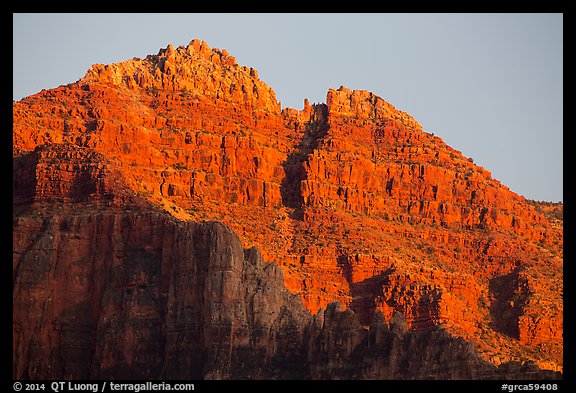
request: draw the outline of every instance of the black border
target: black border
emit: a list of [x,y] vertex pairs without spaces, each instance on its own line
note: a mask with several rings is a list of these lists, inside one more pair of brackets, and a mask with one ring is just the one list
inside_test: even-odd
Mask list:
[[[558,381],[484,381],[476,380],[454,381],[401,381],[397,380],[383,381],[190,381],[164,381],[172,384],[194,382],[196,392],[202,392],[208,389],[260,389],[268,391],[281,383],[282,387],[291,388],[331,389],[361,387],[371,389],[387,388],[394,389],[411,389],[453,391],[461,391],[468,388],[480,388],[485,392],[502,391],[502,384],[556,383],[559,391],[576,388],[576,366],[575,361],[576,351],[573,334],[576,332],[574,306],[576,295],[573,281],[576,276],[574,263],[575,251],[574,210],[573,203],[575,195],[575,189],[567,186],[564,190],[564,260],[569,262],[564,264],[564,370],[563,379]],[[383,9],[375,11],[373,6],[361,4],[352,4],[357,8],[352,12],[347,7],[330,5],[331,10],[321,10],[327,3],[309,4],[288,12],[345,13],[375,12],[470,13],[518,12],[527,13],[563,13],[564,17],[568,16],[565,3],[556,1],[534,2],[529,3],[492,1],[460,2],[456,4],[428,2],[424,4],[398,1],[380,4]],[[12,139],[10,130],[12,129],[12,114],[10,108],[12,97],[11,90],[4,88],[4,105],[0,106],[3,127],[5,136],[2,141],[0,157],[4,179],[3,184],[9,184],[12,189],[11,175],[12,171]],[[61,2],[52,2],[38,5],[31,9],[28,3],[11,4],[11,11],[2,13],[5,28],[13,25],[12,13],[24,12],[86,12],[78,3],[68,4]],[[247,2],[238,2],[226,7],[226,12],[277,12],[278,4],[270,2],[263,5]],[[201,5],[197,3],[180,6],[172,3],[173,8],[164,12],[222,12],[223,4],[215,2]],[[6,231],[3,235],[4,277],[13,277],[8,263],[12,258],[12,239]],[[569,138],[564,144],[564,184],[572,173],[572,165],[567,165],[566,157],[573,158],[572,145]],[[8,383],[4,385],[7,391],[14,391],[12,373],[7,367],[3,372]],[[122,12],[121,7],[116,5],[112,7],[104,7],[96,12]],[[146,4],[139,4],[135,8],[143,12],[159,12]],[[13,63],[4,60],[3,65],[8,66],[3,75],[13,75]],[[9,209],[2,209],[6,226],[11,219]],[[12,207],[12,193],[2,199],[8,200]],[[49,385],[52,381],[32,381],[36,384],[44,383]],[[3,290],[7,292],[11,285],[3,285]],[[89,383],[103,383],[96,381],[74,381]],[[120,382],[145,383],[137,380]],[[4,356],[9,357],[9,350],[4,350]],[[11,35],[5,34],[4,37],[13,36],[13,29]],[[45,392],[51,391],[48,385]]]

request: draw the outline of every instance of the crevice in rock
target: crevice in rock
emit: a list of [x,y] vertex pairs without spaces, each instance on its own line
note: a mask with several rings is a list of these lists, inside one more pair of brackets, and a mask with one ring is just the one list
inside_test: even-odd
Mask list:
[[39,155],[37,150],[35,150],[13,158],[13,206],[16,212],[23,211],[29,208],[35,200],[37,184],[36,170],[39,160]]
[[[305,130],[294,151],[288,155],[287,159],[282,164],[285,174],[281,184],[281,195],[283,206],[294,208],[301,211],[304,202],[301,190],[301,182],[306,179],[305,163],[307,162],[308,158],[318,146],[320,141],[326,136],[329,127],[327,121],[328,109],[326,104],[315,104],[309,121],[307,122]],[[302,215],[295,212],[295,218]]]
[[509,274],[493,278],[489,282],[489,289],[492,300],[490,306],[491,325],[494,330],[504,334],[512,338],[519,339],[520,334],[519,327],[519,319],[523,314],[524,310],[530,291],[527,279],[520,268],[517,268]]
[[358,282],[350,283],[350,287],[352,296],[352,301],[349,306],[355,313],[363,325],[368,327],[372,322],[372,318],[376,309],[375,299],[382,294],[382,288],[388,281],[391,274],[396,270],[392,267],[383,272]]

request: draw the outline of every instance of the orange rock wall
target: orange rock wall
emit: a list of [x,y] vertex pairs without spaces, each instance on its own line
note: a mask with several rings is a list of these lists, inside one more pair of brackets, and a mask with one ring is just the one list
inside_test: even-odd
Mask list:
[[[182,219],[223,221],[237,232],[246,246],[258,245],[266,261],[276,262],[282,267],[287,288],[300,295],[307,308],[314,312],[335,300],[354,310],[366,326],[377,308],[388,318],[400,310],[413,330],[424,330],[439,323],[476,344],[487,354],[496,346],[509,358],[525,356],[554,367],[561,367],[562,309],[562,224],[556,217],[552,223],[545,211],[494,180],[489,172],[444,143],[439,137],[424,131],[413,118],[370,92],[343,88],[328,90],[326,104],[310,105],[306,99],[302,110],[280,107],[271,88],[259,80],[256,70],[240,65],[225,50],[210,49],[206,43],[195,40],[185,47],[161,49],[158,54],[110,65],[94,65],[80,81],[36,94],[13,104],[13,140],[15,160],[38,160],[32,171],[28,165],[15,180],[15,189],[30,190],[14,197],[16,206],[51,196],[81,200],[87,188],[103,187],[101,156],[121,172],[128,187],[140,197]],[[530,291],[516,317],[517,338],[495,328],[490,281],[510,274],[518,265],[525,269]],[[34,148],[53,144],[94,150],[94,163],[77,163],[72,150],[53,163],[48,152]],[[20,186],[35,181],[33,188]]]

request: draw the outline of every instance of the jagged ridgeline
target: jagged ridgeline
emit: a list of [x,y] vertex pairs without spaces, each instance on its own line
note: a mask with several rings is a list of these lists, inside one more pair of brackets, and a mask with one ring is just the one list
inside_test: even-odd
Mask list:
[[[325,103],[311,104],[306,99],[302,110],[281,107],[272,89],[260,80],[255,69],[241,65],[225,50],[213,49],[198,39],[186,46],[162,48],[158,54],[109,65],[94,65],[80,81],[29,96],[13,104],[14,188],[14,325],[14,378],[356,378],[554,378],[562,368],[562,206],[528,201],[491,177],[490,173],[422,127],[414,119],[371,92],[341,88],[328,90]],[[185,355],[183,348],[193,348],[195,355]]]

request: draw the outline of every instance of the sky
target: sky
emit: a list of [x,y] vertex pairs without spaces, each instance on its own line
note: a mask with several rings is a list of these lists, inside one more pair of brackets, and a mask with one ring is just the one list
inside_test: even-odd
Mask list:
[[194,38],[204,39],[211,48],[226,49],[241,64],[258,69],[259,78],[273,88],[282,106],[302,109],[305,97],[312,103],[325,102],[327,89],[343,85],[347,88],[369,90],[416,119],[425,131],[433,132],[448,144],[491,172],[493,176],[513,191],[530,199],[558,202],[563,200],[563,15],[550,13],[412,14],[315,13],[311,14],[143,14],[13,14],[13,99],[17,100],[37,92],[73,82],[83,77],[92,64],[106,64],[154,54],[171,43],[175,46],[186,45]]

